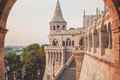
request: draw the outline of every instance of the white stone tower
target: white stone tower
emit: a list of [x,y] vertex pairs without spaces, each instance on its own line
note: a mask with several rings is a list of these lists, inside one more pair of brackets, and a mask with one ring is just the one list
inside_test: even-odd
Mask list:
[[62,12],[60,5],[60,4],[59,0],[56,0],[56,6],[54,10],[54,12],[52,18],[49,23],[50,28],[49,37],[49,41],[52,46],[62,46],[62,42],[60,41],[62,41],[62,37],[60,36],[56,36],[57,33],[61,32],[66,30],[66,27],[67,23],[64,18]]
[[56,8],[55,6],[54,12],[52,18],[49,23],[50,28],[49,37],[49,43],[51,43],[47,46],[46,46],[45,50],[46,54],[46,70],[47,80],[54,80],[54,77],[56,74],[64,64],[65,59],[63,58],[65,58],[64,55],[65,55],[64,52],[64,47],[62,46],[63,38],[62,38],[63,36],[57,34],[60,34],[67,29],[66,28],[67,23],[63,17],[62,11],[61,9],[59,0],[57,0],[56,3]]

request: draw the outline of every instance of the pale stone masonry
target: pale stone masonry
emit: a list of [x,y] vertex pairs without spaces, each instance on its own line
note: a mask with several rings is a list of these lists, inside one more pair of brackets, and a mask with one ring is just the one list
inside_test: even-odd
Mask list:
[[[54,80],[55,77],[55,80],[57,75],[59,76],[58,79],[59,80],[78,80],[77,77],[78,76],[77,73],[79,74],[79,72],[75,70],[77,69],[75,65],[76,63],[71,60],[71,63],[67,67],[65,66],[71,56],[78,51],[80,53],[79,49],[80,50],[86,50],[86,52],[88,51],[92,53],[100,53],[105,54],[105,48],[107,48],[111,46],[112,45],[111,42],[110,37],[108,38],[109,34],[111,37],[111,33],[107,33],[109,32],[108,29],[105,29],[103,27],[103,31],[100,33],[99,33],[103,24],[104,18],[104,17],[106,13],[101,11],[101,12],[97,9],[95,15],[86,15],[84,12],[83,21],[83,27],[79,28],[73,28],[67,29],[67,23],[64,18],[62,12],[60,5],[59,0],[57,0],[56,6],[54,12],[53,17],[49,23],[50,30],[49,35],[49,42],[50,44],[45,48],[46,56],[46,74],[47,80]],[[78,64],[79,68],[80,68],[82,60]],[[75,63],[74,66],[73,65],[71,69],[71,65],[74,63]],[[62,70],[61,76],[60,74],[58,75],[59,71],[60,73]],[[110,31],[111,29],[111,28],[109,29]],[[71,75],[75,74],[74,75],[74,76]],[[84,78],[83,80],[85,80]],[[98,49],[99,48],[101,49]],[[63,69],[64,68],[66,69]]]

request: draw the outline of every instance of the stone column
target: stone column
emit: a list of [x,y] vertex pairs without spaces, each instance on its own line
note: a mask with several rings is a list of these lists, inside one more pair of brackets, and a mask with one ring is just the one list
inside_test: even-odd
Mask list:
[[87,38],[88,46],[88,51],[90,51],[90,39],[89,35],[91,34],[87,34],[88,40]]
[[4,80],[5,78],[5,72],[4,59],[4,49],[2,47],[0,50],[0,80]]
[[47,63],[48,62],[47,64],[49,65],[50,63],[50,52],[46,53],[49,55],[46,56],[48,59]]
[[85,41],[85,49],[87,52],[88,48],[88,38],[86,34]]
[[56,61],[56,52],[54,50],[53,57],[53,62],[55,65]]
[[61,55],[61,65],[63,65],[65,61],[65,54],[67,53],[62,52]]
[[103,55],[105,54],[105,50],[104,45],[105,43],[104,42],[105,36],[104,38],[105,35],[103,31],[101,30],[99,34],[100,35],[99,38],[99,44],[100,42],[99,46],[100,50],[99,48],[100,52],[100,54]]
[[99,37],[97,30],[95,30],[93,34],[94,36],[93,40],[94,38],[94,52],[95,54],[97,50],[97,46],[99,45],[99,39],[98,41]]
[[4,53],[5,55],[4,48],[4,42],[5,44],[4,40],[5,42],[5,38],[7,31],[7,29],[0,28],[0,79],[3,79],[4,80],[5,76],[5,71],[4,58]]
[[62,60],[61,62],[62,58],[61,60],[62,54],[62,52],[60,52],[59,57],[59,62],[61,66],[61,64]]
[[92,50],[94,54],[95,52],[95,47],[96,35],[94,31],[92,33]]
[[53,52],[51,50],[50,57],[50,64],[52,64],[52,58],[53,60],[52,56]]
[[91,53],[92,46],[93,48],[92,43],[92,35],[93,34],[89,33],[89,50]]

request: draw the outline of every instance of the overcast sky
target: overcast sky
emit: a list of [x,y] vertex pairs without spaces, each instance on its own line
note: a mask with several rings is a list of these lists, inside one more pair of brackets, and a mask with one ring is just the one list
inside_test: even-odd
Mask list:
[[[9,31],[8,31],[6,39],[6,45],[27,45],[33,43],[38,43],[43,44],[48,42],[48,35],[49,27],[48,23],[51,18],[52,14],[53,14],[53,10],[55,6],[56,2],[56,0],[17,0],[17,1],[12,9],[8,18],[7,27]],[[60,0],[61,6],[64,16],[65,19],[68,23],[68,27],[78,27],[82,26],[82,21],[83,11],[84,7],[86,10],[86,14],[94,14],[97,7],[103,9],[103,4],[102,0]]]

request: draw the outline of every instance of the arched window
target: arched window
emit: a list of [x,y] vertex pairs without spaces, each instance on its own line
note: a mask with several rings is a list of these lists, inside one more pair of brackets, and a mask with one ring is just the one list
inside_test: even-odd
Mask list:
[[111,27],[112,27],[111,23],[108,24],[108,29],[109,41],[109,46],[108,46],[111,50],[112,46],[112,31]]
[[74,41],[72,41],[72,46],[74,46]]
[[71,41],[72,40],[68,39],[66,41],[66,46],[71,46]]
[[60,27],[58,24],[57,27],[58,31]]
[[82,50],[84,47],[84,38],[82,37],[79,41],[79,46]]
[[65,25],[63,25],[63,30],[65,30]]
[[107,48],[108,48],[109,42],[108,29],[106,24],[105,23],[103,30],[104,28],[103,32],[104,30],[104,36],[105,34],[104,41],[104,47]]
[[53,30],[56,30],[55,26],[53,26]]
[[62,46],[65,46],[65,41],[62,41]]
[[58,41],[57,40],[53,40],[52,44],[53,46],[57,46],[58,45]]
[[83,39],[82,37],[79,41],[79,46],[82,46],[83,44]]

